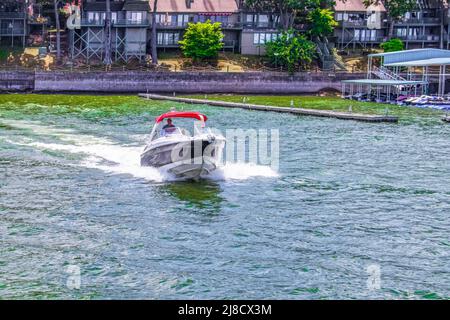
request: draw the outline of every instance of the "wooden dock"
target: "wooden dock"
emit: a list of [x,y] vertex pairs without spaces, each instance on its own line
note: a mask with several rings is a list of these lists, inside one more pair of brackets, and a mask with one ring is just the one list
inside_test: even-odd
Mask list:
[[394,123],[398,122],[398,117],[385,115],[368,115],[349,112],[341,112],[322,110],[307,109],[301,108],[283,107],[259,105],[251,104],[220,101],[201,99],[183,98],[172,96],[168,96],[152,94],[145,94],[143,93],[138,96],[145,99],[160,100],[164,100],[184,103],[193,104],[204,104],[214,106],[232,108],[238,108],[250,110],[267,111],[287,113],[310,116],[325,117],[347,120],[352,120],[368,122],[387,122]]

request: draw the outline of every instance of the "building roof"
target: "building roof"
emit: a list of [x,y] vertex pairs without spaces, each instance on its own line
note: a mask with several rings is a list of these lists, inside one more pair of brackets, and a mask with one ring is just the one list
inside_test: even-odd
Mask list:
[[127,0],[124,5],[123,8],[123,10],[130,11],[150,11],[149,1],[147,0]]
[[[86,11],[106,11],[106,3],[104,2],[89,2],[85,4],[83,10]],[[122,2],[111,1],[111,11],[121,11],[123,7],[124,3]]]
[[[157,11],[165,13],[165,12],[172,13],[170,12],[193,13],[208,13],[212,12],[223,13],[231,13],[238,12],[238,6],[236,0],[191,0],[190,8],[187,7],[187,0],[166,0],[164,1],[158,1],[158,7]],[[152,9],[154,0],[149,0],[150,6]]]
[[334,8],[336,12],[362,12],[373,11],[386,12],[386,10],[382,2],[380,0],[379,4],[375,5],[371,5],[368,7],[364,6],[363,0],[336,0],[336,4],[335,4]]
[[450,50],[437,49],[431,48],[421,49],[405,50],[385,53],[371,54],[369,56],[370,58],[377,57],[383,58],[383,66],[416,66],[439,65],[447,65],[446,61],[450,61]]
[[396,66],[405,67],[418,67],[435,66],[439,66],[450,65],[450,58],[430,58],[432,59],[416,60],[408,61],[404,62],[392,63],[388,64],[384,64],[384,66],[391,67],[398,67]]

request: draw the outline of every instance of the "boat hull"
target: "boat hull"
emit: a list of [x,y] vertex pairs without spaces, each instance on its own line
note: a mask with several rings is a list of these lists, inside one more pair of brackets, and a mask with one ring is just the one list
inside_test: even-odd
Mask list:
[[141,166],[149,166],[158,168],[165,172],[168,172],[178,178],[193,179],[197,179],[208,174],[217,169],[222,158],[223,149],[226,141],[222,138],[210,137],[208,138],[193,138],[186,141],[179,142],[170,142],[147,146],[144,152],[141,156]]

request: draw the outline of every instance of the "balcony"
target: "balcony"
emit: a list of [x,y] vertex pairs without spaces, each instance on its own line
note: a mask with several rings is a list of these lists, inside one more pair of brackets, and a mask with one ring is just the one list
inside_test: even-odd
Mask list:
[[25,35],[25,31],[24,29],[16,28],[4,28],[0,29],[0,36],[21,36]]
[[361,43],[381,43],[387,41],[387,38],[385,37],[364,38],[360,39],[349,37],[346,37],[342,38],[338,38],[337,42],[342,42],[346,43],[350,42]]
[[0,12],[0,19],[25,19],[25,13],[15,12]]
[[84,27],[102,27],[106,24],[105,23],[103,19],[95,20],[97,19],[92,19],[82,18],[81,21],[81,26]]
[[440,25],[441,21],[441,19],[437,17],[425,17],[425,18],[418,19],[420,18],[415,18],[405,19],[395,22],[395,25]]
[[145,19],[140,20],[124,19],[119,19],[113,22],[113,24],[114,27],[125,27],[129,28],[133,27],[140,28],[146,27],[145,28],[150,26],[150,24],[149,20]]
[[422,42],[436,42],[440,41],[440,37],[437,35],[415,35],[401,36],[395,35],[395,37],[405,41],[410,41],[415,42],[413,41]]
[[[165,30],[172,29],[186,29],[189,23],[194,23],[196,22],[176,23],[163,23],[159,22],[161,23],[157,23],[157,28],[160,29],[167,29]],[[242,24],[237,22],[232,23],[232,22],[228,23],[221,23],[223,29],[240,29],[242,28]]]
[[[163,40],[165,41],[159,41],[157,44],[158,47],[163,48],[177,48],[180,46],[178,42],[179,41],[173,41],[171,40],[167,41]],[[237,41],[235,40],[224,40],[223,43],[223,49],[233,49],[236,47],[237,43]]]
[[243,22],[242,25],[243,28],[252,29],[278,29],[282,26],[281,25],[280,23],[270,22],[261,22],[257,23],[253,22]]
[[367,20],[363,19],[359,20],[357,20],[341,21],[341,26],[348,27],[367,27]]
[[[149,27],[149,24],[150,25],[148,20],[139,20],[123,19],[119,19],[117,20],[113,20],[112,22],[112,26],[117,27]],[[81,26],[84,27],[104,27],[105,25],[105,20],[103,19],[87,19],[83,18],[81,21]]]

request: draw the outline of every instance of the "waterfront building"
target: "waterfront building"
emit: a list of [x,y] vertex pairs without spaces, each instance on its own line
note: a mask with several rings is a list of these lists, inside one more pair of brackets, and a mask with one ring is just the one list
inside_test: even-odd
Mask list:
[[[240,52],[240,34],[242,29],[238,4],[235,0],[204,1],[198,0],[173,0],[169,1],[159,1],[158,4],[156,19],[157,27],[157,47],[164,50],[180,47],[178,43],[182,38],[185,31],[189,23],[204,22],[208,20],[221,23],[222,28],[224,35],[224,49],[236,52]],[[150,0],[151,11],[153,8],[153,0]]]
[[[390,20],[382,1],[377,5],[373,5],[366,8],[362,0],[337,0],[334,8],[335,12],[335,18],[339,24],[334,33],[336,40],[336,46],[342,50],[352,50],[366,48],[378,47],[380,43],[387,41],[389,37],[389,26]],[[448,47],[450,26],[448,22],[449,12],[445,2],[436,0],[418,0],[415,9],[407,13],[394,22],[392,37],[401,39],[404,43],[406,49],[421,48],[441,48]]]
[[364,5],[363,0],[337,0],[334,8],[335,12],[335,19],[339,25],[335,28],[334,32],[336,47],[341,50],[350,50],[370,48],[379,46],[379,44],[387,40],[387,16],[385,7],[382,3],[368,7]]
[[27,29],[26,0],[20,0],[15,2],[0,3],[0,45],[5,46],[25,46],[26,43]]
[[[144,0],[126,0],[124,1],[111,1],[111,31],[112,57],[113,61],[122,61],[127,62],[133,58],[143,61],[146,55],[149,29],[149,18],[150,10],[148,1]],[[71,54],[72,58],[83,58],[87,61],[93,58],[102,59],[104,55],[106,5],[105,1],[95,1],[91,0],[86,2],[82,10],[81,27],[79,30],[71,30]]]

